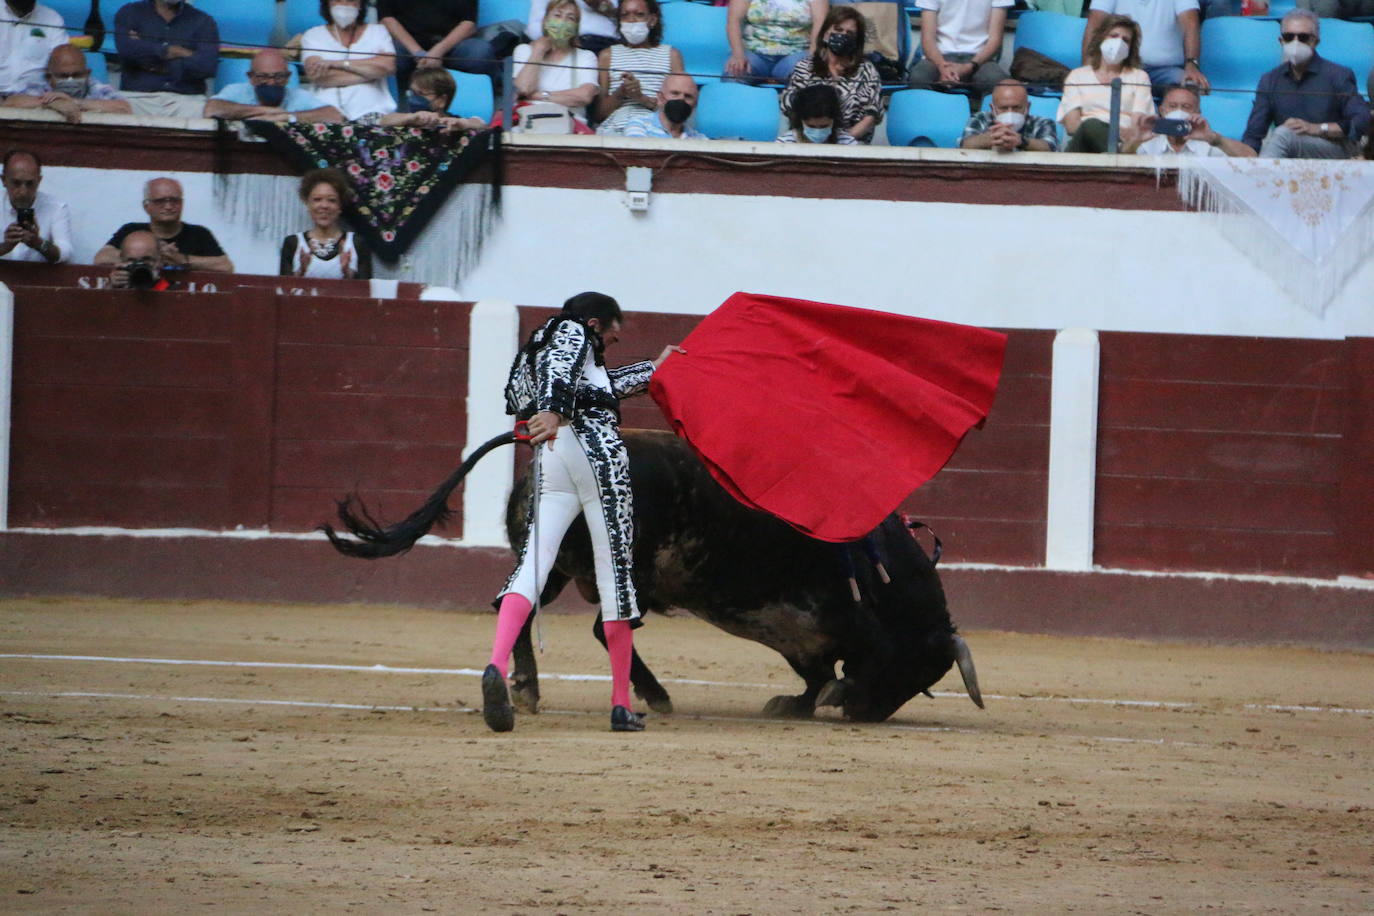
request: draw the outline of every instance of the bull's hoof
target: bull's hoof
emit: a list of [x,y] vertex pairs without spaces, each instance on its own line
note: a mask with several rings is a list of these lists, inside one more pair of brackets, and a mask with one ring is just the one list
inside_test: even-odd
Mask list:
[[804,695],[793,696],[779,695],[769,700],[763,709],[763,715],[770,717],[787,718],[811,718],[814,714],[814,704]]
[[661,687],[656,690],[643,691],[637,688],[635,690],[635,695],[641,699],[653,712],[661,714],[672,714],[674,710],[670,696]]
[[839,707],[844,705],[850,682],[846,679],[832,679],[822,687],[817,697],[815,705],[819,707]]
[[540,695],[537,683],[527,682],[518,677],[512,681],[510,693],[512,702],[517,709],[528,714],[537,714],[539,710]]

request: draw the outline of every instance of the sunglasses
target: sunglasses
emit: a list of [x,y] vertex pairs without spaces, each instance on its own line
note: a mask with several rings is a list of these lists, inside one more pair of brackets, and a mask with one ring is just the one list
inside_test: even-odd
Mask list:
[[1315,40],[1316,36],[1311,33],[1303,33],[1283,32],[1280,37],[1283,43],[1298,41],[1310,44]]
[[165,197],[148,199],[146,202],[155,206],[166,207],[181,204],[183,200],[181,197],[173,197],[169,196]]
[[248,75],[251,77],[266,81],[284,83],[288,81],[290,77],[290,72],[262,72],[250,71]]

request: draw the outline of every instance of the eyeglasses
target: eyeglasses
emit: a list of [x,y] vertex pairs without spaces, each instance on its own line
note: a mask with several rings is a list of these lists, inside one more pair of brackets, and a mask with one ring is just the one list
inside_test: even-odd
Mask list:
[[59,72],[49,72],[49,79],[83,79],[88,77],[90,72],[87,68],[79,71]]
[[156,206],[166,207],[183,203],[183,197],[169,197],[149,199],[146,202]]
[[1284,32],[1280,35],[1282,43],[1288,43],[1293,41],[1297,41],[1309,44],[1313,42],[1317,37],[1311,33],[1302,33]]
[[277,83],[284,83],[288,81],[290,77],[290,72],[257,72],[249,71],[248,77],[270,82]]

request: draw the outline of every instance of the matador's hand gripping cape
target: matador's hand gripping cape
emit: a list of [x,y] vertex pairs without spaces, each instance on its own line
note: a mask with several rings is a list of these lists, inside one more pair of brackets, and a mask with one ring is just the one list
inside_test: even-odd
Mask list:
[[677,434],[688,441],[717,481],[744,504],[767,511],[816,539],[843,543],[863,537],[944,466],[968,430],[983,421],[991,407],[1003,363],[1006,335],[980,328],[794,299],[736,293],[703,321],[682,344],[687,354],[668,358],[654,375],[649,390]]

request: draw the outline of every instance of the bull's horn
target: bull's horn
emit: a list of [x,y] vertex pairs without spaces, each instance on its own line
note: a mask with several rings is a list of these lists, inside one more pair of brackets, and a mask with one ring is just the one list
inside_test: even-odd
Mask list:
[[981,709],[985,708],[979,687],[975,668],[971,653],[966,643],[962,637],[956,634],[952,637],[956,651],[956,661],[966,688],[971,700]]

